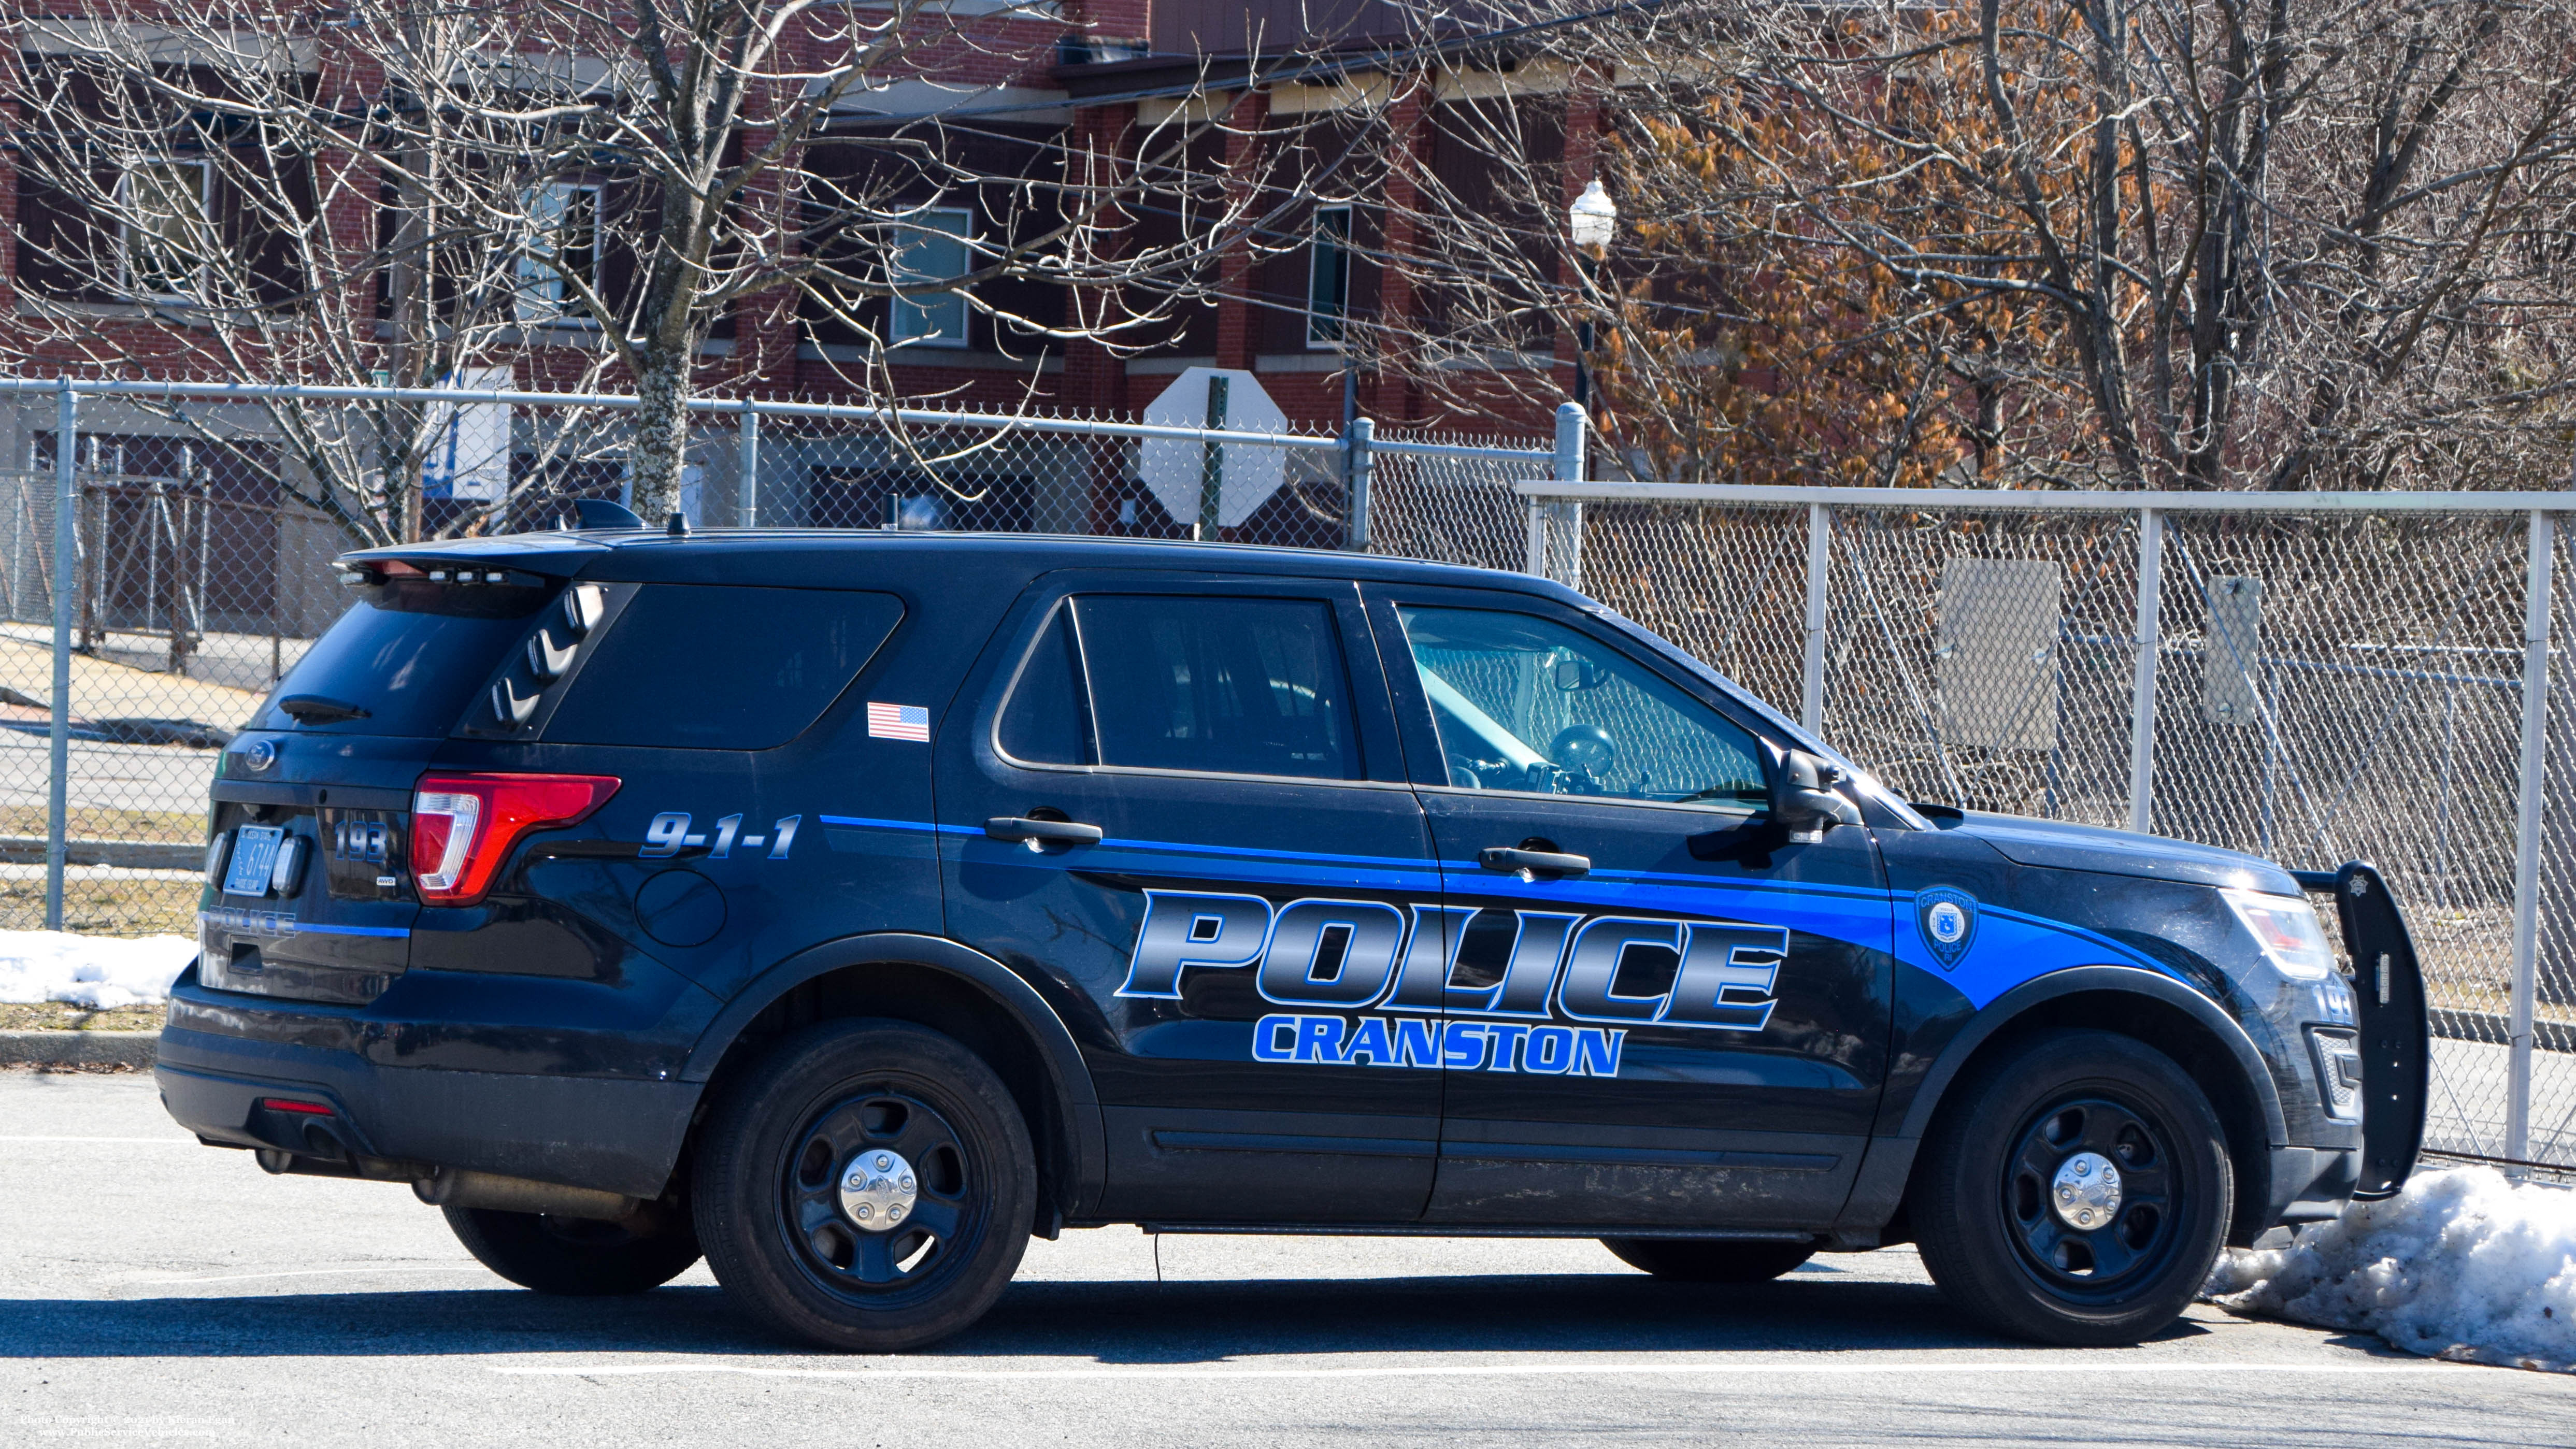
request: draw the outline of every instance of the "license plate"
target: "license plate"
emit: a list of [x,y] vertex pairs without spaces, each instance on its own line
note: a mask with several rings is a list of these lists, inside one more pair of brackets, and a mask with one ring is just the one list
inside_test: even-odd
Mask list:
[[282,827],[245,826],[238,829],[223,888],[225,894],[263,896],[268,892],[272,873],[285,833]]

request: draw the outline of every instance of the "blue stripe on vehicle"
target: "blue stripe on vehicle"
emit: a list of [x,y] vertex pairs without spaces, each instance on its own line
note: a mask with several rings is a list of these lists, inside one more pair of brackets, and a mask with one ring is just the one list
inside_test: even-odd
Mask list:
[[1754,920],[1875,950],[1892,944],[1896,959],[1947,982],[1979,1008],[2026,980],[2069,967],[2118,963],[2181,979],[2167,964],[2106,936],[2063,922],[1980,902],[1979,936],[1967,957],[1947,968],[1931,955],[1915,928],[1911,893],[1821,883],[1700,877],[1671,872],[1598,870],[1581,877],[1533,882],[1474,863],[1112,838],[1072,851],[1039,854],[1012,843],[989,841],[981,827],[823,815],[825,824],[937,833],[950,860],[983,866],[1378,890],[1393,893],[1454,892],[1543,906],[1552,902],[1591,912],[1640,911]]
[[869,828],[922,833],[938,833],[942,827],[923,822],[825,814],[817,817],[825,826]]

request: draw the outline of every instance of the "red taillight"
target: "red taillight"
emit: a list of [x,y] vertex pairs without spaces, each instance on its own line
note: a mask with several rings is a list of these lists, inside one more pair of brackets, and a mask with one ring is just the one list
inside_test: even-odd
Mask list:
[[511,848],[531,830],[577,824],[607,802],[621,785],[619,778],[587,775],[482,773],[425,775],[417,782],[411,828],[411,862],[420,899],[427,905],[460,906],[479,902]]
[[333,1109],[326,1105],[288,1099],[267,1098],[259,1100],[258,1105],[267,1110],[322,1116],[334,1115]]

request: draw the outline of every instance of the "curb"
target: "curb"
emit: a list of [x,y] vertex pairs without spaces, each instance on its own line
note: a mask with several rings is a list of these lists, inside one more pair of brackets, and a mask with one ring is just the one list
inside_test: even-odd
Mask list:
[[[70,840],[66,842],[66,864],[141,869],[203,871],[207,850],[203,844],[116,840]],[[41,865],[47,861],[48,839],[41,836],[0,836],[0,862]]]
[[147,1069],[155,1065],[159,1032],[139,1031],[0,1030],[0,1065],[51,1067],[105,1066]]
[[[2437,1037],[2502,1046],[2510,1042],[2510,1018],[2501,1014],[2449,1008],[2431,1008],[2428,1013],[2432,1035]],[[2576,1053],[2576,1027],[2562,1022],[2540,1020],[2533,1023],[2535,1049],[2543,1051]]]

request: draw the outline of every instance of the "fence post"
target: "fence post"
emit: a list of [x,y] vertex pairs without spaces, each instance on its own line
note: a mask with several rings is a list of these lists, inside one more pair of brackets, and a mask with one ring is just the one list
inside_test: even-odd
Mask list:
[[2521,750],[2515,868],[2512,978],[2509,1014],[2509,1077],[2503,1157],[2520,1160],[2529,1159],[2529,1110],[2532,1086],[2540,860],[2554,554],[2554,517],[2546,512],[2533,512],[2529,525]]
[[[1192,536],[1197,541],[1218,542],[1224,474],[1224,449],[1221,443],[1203,440],[1201,478],[1198,514]],[[1210,431],[1224,429],[1228,416],[1230,379],[1220,373],[1208,378],[1206,400],[1205,427]]]
[[1374,419],[1354,416],[1347,425],[1344,436],[1347,510],[1347,550],[1364,554],[1370,546],[1370,506],[1373,475],[1373,446]]
[[2135,663],[2127,829],[2143,834],[2152,826],[2152,772],[2155,741],[2156,687],[2160,645],[2160,630],[2162,514],[2158,509],[2141,508],[2136,606]]
[[[1567,498],[1549,504],[1542,573],[1569,588],[1582,589],[1582,544],[1583,502]],[[1565,484],[1585,482],[1588,417],[1584,408],[1574,402],[1562,403],[1556,412],[1553,457],[1554,479]]]
[[757,522],[759,466],[760,416],[754,403],[746,399],[739,425],[738,456],[738,525],[745,528],[755,527]]
[[72,581],[77,572],[76,395],[68,378],[58,380],[55,444],[56,503],[55,514],[52,661],[45,906],[45,929],[56,931],[63,929],[64,878],[67,859],[68,758],[71,682]]
[[1800,724],[1812,734],[1821,734],[1824,692],[1825,632],[1827,627],[1831,516],[1825,504],[1810,503],[1808,510],[1808,556]]

